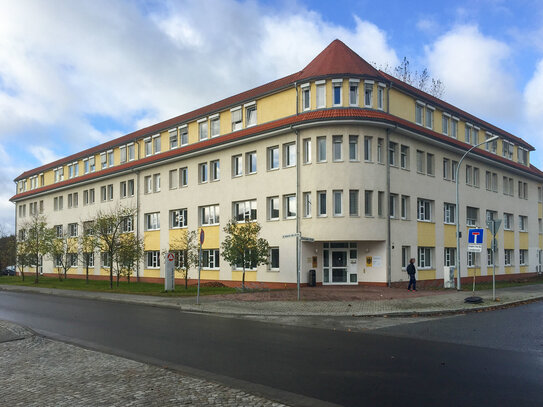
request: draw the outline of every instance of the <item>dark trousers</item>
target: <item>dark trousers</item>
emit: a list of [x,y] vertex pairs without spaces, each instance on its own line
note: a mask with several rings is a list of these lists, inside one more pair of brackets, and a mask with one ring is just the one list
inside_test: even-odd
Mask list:
[[416,290],[416,279],[414,274],[412,274],[411,273],[409,282],[408,287],[409,291],[412,287],[413,290]]

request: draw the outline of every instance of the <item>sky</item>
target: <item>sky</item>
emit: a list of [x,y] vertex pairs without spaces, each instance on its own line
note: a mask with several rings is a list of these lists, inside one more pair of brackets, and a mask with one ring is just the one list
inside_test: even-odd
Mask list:
[[334,39],[340,39],[366,60],[380,67],[395,67],[407,56],[414,70],[428,69],[431,76],[444,82],[444,100],[526,140],[537,149],[530,157],[533,164],[543,169],[543,0],[392,1],[346,0],[325,1],[293,0],[177,0],[47,0],[0,0],[0,224],[0,231],[13,232],[15,211],[9,198],[15,194],[14,178],[23,172],[106,141],[301,70]]

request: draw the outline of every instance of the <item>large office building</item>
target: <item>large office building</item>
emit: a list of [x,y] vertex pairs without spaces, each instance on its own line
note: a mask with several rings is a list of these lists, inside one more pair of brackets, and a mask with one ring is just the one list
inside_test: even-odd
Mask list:
[[[534,274],[539,268],[542,242],[542,193],[543,173],[529,163],[533,147],[520,138],[374,68],[339,40],[335,40],[301,71],[26,172],[16,178],[16,193],[11,200],[16,204],[17,234],[23,237],[22,227],[32,214],[44,214],[50,227],[67,228],[74,238],[83,230],[82,223],[100,211],[119,206],[135,208],[136,216],[127,229],[145,240],[145,255],[137,273],[148,281],[164,278],[164,254],[170,243],[188,230],[205,230],[202,279],[237,284],[243,272],[222,259],[219,246],[224,237],[223,227],[231,218],[241,222],[255,220],[262,225],[261,235],[270,243],[270,263],[247,271],[245,280],[271,286],[295,284],[299,266],[302,283],[307,283],[308,270],[315,270],[318,284],[387,284],[406,280],[405,266],[412,256],[417,262],[419,280],[438,282],[444,278],[444,270],[456,263],[456,180],[459,188],[459,222],[462,233],[460,256],[462,277],[491,275],[494,264],[498,276]],[[487,219],[504,220],[497,235],[498,249],[493,257],[489,235],[485,237],[482,253],[467,252],[467,228],[478,226],[485,228]],[[91,264],[91,276],[109,275],[107,259],[96,251]],[[46,274],[55,272],[54,260],[46,257],[41,266]],[[75,259],[70,275],[84,275],[84,265]],[[462,154],[479,143],[460,165]],[[196,270],[191,270],[190,279],[196,278]]]

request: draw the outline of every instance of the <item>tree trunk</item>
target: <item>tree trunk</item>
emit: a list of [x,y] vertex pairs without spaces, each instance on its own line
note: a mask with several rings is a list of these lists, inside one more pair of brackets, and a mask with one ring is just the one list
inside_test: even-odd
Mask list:
[[245,264],[243,267],[242,282],[242,291],[245,291]]
[[186,269],[185,272],[185,290],[189,289],[188,288],[188,269]]
[[36,269],[35,284],[38,284],[39,282],[39,255],[37,255],[36,258]]
[[116,287],[120,287],[119,286],[120,273],[118,272],[116,276]]
[[22,268],[21,271],[20,270],[21,273],[23,283],[25,280],[24,270]]
[[110,289],[114,288],[113,287],[113,257],[111,251],[111,250],[109,251],[110,257],[109,255],[110,265]]
[[67,277],[67,267],[64,271],[64,278],[66,281]]
[[88,254],[86,254],[86,284],[90,283],[89,282],[89,265],[90,255]]
[[128,269],[127,276],[127,281],[129,285],[130,283],[130,281],[131,269]]

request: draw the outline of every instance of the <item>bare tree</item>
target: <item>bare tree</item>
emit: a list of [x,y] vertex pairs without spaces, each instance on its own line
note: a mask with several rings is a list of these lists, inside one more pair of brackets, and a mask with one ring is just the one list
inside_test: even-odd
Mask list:
[[51,258],[58,270],[59,280],[62,280],[62,272],[65,280],[67,277],[67,271],[75,265],[77,265],[79,258],[79,241],[76,237],[70,236],[69,230],[67,228],[57,229],[53,228],[53,233],[57,236],[50,242],[50,246],[48,251]]
[[32,217],[26,222],[20,225],[25,235],[24,243],[17,248],[23,250],[21,255],[33,258],[29,265],[35,265],[35,283],[39,283],[39,270],[40,256],[42,257],[48,254],[53,240],[56,237],[53,229],[47,227],[46,217],[42,215],[32,215]]
[[120,276],[126,276],[128,283],[130,283],[130,277],[137,264],[140,262],[144,254],[144,240],[136,237],[134,233],[129,232],[121,234],[119,241],[119,246],[117,250],[114,263],[115,263],[116,285],[119,286],[119,280]]
[[188,284],[189,270],[198,265],[198,249],[197,232],[185,230],[180,237],[174,239],[170,242],[169,251],[175,253],[175,258],[174,269],[181,274],[185,281],[185,289],[188,289]]

